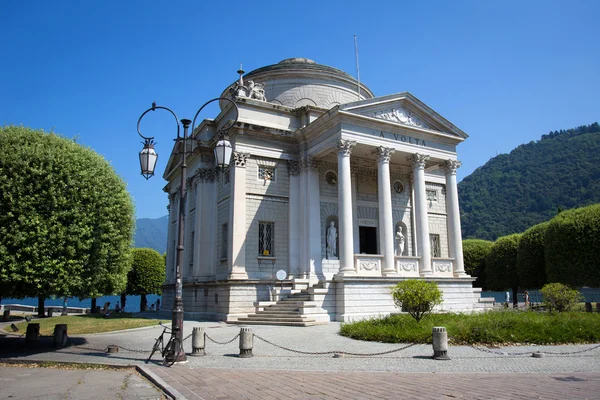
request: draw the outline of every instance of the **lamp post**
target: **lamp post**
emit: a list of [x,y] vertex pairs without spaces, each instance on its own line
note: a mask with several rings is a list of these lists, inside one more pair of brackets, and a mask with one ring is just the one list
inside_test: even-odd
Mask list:
[[[191,122],[193,135],[196,119],[202,110],[209,104],[215,101],[226,101],[232,104],[235,111],[235,119],[227,122],[217,133],[220,139],[214,149],[217,166],[224,170],[228,166],[232,151],[231,143],[226,139],[226,134],[237,121],[239,113],[236,103],[232,100],[225,98],[216,98],[208,101],[197,110],[192,123],[189,119],[178,120],[177,116],[171,109],[161,106],[157,106],[155,102],[138,119],[137,129],[139,136],[144,139],[144,146],[139,155],[141,174],[147,179],[153,176],[158,157],[158,153],[154,149],[154,137],[145,137],[140,130],[140,122],[148,112],[160,109],[166,110],[174,116],[177,127],[177,136],[175,140],[182,143],[179,149],[181,172],[179,192],[179,223],[176,268],[175,273],[175,292],[172,315],[172,332],[181,344],[179,349],[173,348],[173,353],[166,355],[168,361],[181,362],[186,360],[186,355],[183,349],[183,321],[184,315],[182,293],[181,267],[183,263],[184,245],[185,223],[184,201],[186,193],[185,187],[187,170],[186,157],[188,153],[187,143],[188,139],[196,139],[188,137],[188,129]],[[183,126],[183,136],[181,134],[179,121]]]

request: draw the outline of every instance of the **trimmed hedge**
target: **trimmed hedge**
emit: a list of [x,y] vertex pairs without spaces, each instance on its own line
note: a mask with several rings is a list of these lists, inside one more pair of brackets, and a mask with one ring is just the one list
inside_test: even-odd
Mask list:
[[465,272],[470,275],[478,279],[472,284],[476,287],[486,288],[485,281],[485,259],[489,254],[494,243],[490,241],[477,239],[467,239],[462,241],[463,247],[463,256]]
[[549,224],[547,221],[530,228],[523,233],[520,239],[518,247],[517,264],[517,272],[521,288],[539,288],[547,283],[545,258],[544,253],[544,244],[546,232]]
[[549,282],[560,282],[575,287],[587,286],[594,287],[600,287],[600,203],[590,206],[562,212],[550,221],[547,230],[544,245],[545,249],[546,271]]
[[486,285],[488,289],[502,291],[509,288],[513,289],[513,297],[519,285],[516,265],[517,259],[517,254],[519,241],[522,234],[512,234],[498,239],[493,245],[489,254],[485,259],[485,263]]

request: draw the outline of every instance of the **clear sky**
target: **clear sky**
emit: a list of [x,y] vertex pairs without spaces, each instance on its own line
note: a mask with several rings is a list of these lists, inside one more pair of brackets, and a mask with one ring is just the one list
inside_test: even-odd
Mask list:
[[[180,118],[191,118],[205,101],[220,95],[224,88],[236,79],[240,61],[247,72],[292,57],[305,57],[343,70],[355,76],[354,33],[358,38],[361,79],[377,96],[409,91],[471,136],[458,148],[460,180],[497,154],[505,153],[550,131],[600,121],[600,35],[597,23],[600,12],[600,0],[408,1],[180,1],[83,1],[1,0],[0,9],[0,124],[17,124],[49,130],[71,137],[101,153],[125,180],[136,204],[137,217],[157,218],[166,214],[167,195],[161,191],[166,182],[161,178],[176,132],[171,116],[155,114],[141,125],[144,134],[156,136],[159,161],[157,176],[147,181],[140,176],[137,154],[142,146],[136,131],[137,117],[154,102],[172,108]],[[204,117],[214,117],[210,110]]]

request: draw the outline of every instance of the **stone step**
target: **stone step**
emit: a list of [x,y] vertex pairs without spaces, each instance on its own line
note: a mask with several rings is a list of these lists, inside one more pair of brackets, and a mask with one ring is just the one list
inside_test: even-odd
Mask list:
[[245,325],[265,325],[288,326],[307,327],[311,326],[328,324],[328,321],[317,321],[303,322],[281,321],[255,321],[251,320],[245,321],[241,321],[233,321],[230,323],[237,323]]
[[249,319],[254,320],[287,320],[298,321],[313,320],[315,319],[302,315],[298,315],[280,314],[282,315],[274,314],[265,314],[259,313],[261,314],[250,314],[246,317],[240,317],[239,320]]

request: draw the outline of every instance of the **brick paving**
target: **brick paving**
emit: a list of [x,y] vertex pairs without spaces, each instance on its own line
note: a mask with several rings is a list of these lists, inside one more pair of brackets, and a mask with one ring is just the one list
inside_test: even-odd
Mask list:
[[577,399],[600,399],[600,372],[558,373],[409,373],[385,372],[316,372],[298,371],[195,368],[185,365],[177,365],[170,368],[152,365],[151,370],[188,399],[220,400],[231,399],[273,400],[294,399],[336,399],[351,400],[374,399]]

